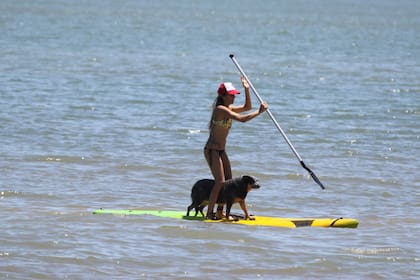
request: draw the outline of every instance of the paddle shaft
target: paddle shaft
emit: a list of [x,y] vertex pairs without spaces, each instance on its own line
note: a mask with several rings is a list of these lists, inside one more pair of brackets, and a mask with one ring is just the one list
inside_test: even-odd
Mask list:
[[[291,149],[303,168],[309,172],[311,176],[318,185],[323,189],[326,189],[317,177],[304,163],[302,158],[294,147],[285,133],[277,121],[274,117],[269,108],[268,107],[266,111],[278,130],[280,132],[284,139]],[[246,80],[259,101],[261,103],[263,103],[263,100],[258,92],[236,59],[232,53],[229,57],[230,57],[237,68],[241,74]]]

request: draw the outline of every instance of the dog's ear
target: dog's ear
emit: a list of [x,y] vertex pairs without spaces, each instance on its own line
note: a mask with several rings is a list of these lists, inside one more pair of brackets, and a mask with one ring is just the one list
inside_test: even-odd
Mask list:
[[257,180],[253,177],[246,175],[242,175],[242,179],[241,179],[243,182],[252,183],[256,182]]

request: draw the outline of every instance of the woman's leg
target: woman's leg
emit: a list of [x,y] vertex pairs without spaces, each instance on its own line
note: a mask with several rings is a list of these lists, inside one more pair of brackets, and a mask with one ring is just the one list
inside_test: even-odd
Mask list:
[[207,213],[207,218],[211,218],[214,210],[214,206],[216,203],[218,195],[224,183],[225,179],[224,171],[224,167],[221,156],[219,155],[219,151],[206,149],[205,154],[206,159],[209,165],[215,180],[215,183],[212,190],[210,195]]
[[224,171],[225,179],[226,180],[232,179],[232,174],[230,161],[226,152],[224,150],[221,155],[222,163],[223,163],[223,167]]
[[[224,151],[219,151],[220,159],[221,157],[224,173],[225,181],[231,179],[232,179],[232,175],[231,166],[229,159],[226,152]],[[218,205],[216,213],[216,217],[221,218],[225,217],[224,216],[223,211],[223,205]]]

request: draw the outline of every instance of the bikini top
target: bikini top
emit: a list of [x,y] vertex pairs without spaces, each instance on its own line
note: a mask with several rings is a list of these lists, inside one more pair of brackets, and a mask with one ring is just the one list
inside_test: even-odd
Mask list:
[[216,126],[224,127],[225,128],[230,129],[232,125],[232,119],[226,118],[225,118],[221,120],[212,120],[212,124]]

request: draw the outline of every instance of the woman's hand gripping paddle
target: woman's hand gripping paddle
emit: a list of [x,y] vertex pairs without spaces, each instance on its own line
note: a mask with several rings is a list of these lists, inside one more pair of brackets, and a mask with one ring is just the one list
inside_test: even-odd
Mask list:
[[[312,170],[307,167],[303,161],[301,157],[296,150],[281,127],[272,114],[269,108],[266,111],[277,128],[278,130],[282,135],[284,139],[287,143],[299,161],[302,167],[309,172],[310,175],[317,184],[323,189],[325,189],[324,185],[321,182]],[[261,97],[247,76],[237,61],[233,54],[232,54],[228,57],[230,57],[237,68],[241,74],[246,80],[254,93],[258,99],[260,103],[264,103]]]

